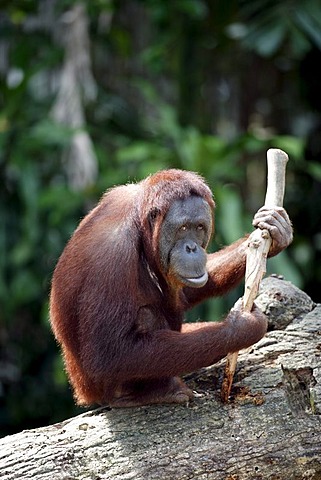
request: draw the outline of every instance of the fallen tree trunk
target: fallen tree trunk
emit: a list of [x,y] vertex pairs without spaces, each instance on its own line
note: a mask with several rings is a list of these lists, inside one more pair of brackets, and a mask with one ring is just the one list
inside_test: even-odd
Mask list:
[[234,480],[257,479],[272,480],[321,479],[321,305],[315,305],[309,297],[288,282],[271,277],[262,281],[261,294],[257,302],[269,316],[272,331],[253,348],[240,354],[232,392],[232,402],[224,406],[220,400],[220,390],[225,362],[188,377],[189,385],[198,392],[196,400],[186,406],[157,406],[112,410],[107,408],[91,411],[58,424],[9,436],[0,440],[0,475],[2,480],[24,479],[43,480],[56,480],[159,479],[164,480],[187,479]]

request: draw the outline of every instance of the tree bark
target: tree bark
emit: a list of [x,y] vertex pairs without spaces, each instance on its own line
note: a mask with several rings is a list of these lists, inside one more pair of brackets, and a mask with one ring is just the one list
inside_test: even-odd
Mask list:
[[262,282],[260,295],[256,301],[270,318],[273,330],[254,347],[240,354],[232,392],[232,401],[224,406],[220,400],[220,390],[224,367],[224,362],[189,376],[186,380],[197,393],[196,399],[187,406],[152,406],[128,409],[114,409],[104,408],[88,412],[55,425],[19,433],[0,440],[0,465],[1,479],[66,480],[149,479],[176,480],[180,479],[215,480],[238,480],[257,479],[272,480],[321,479],[321,305],[315,305],[309,297],[288,282],[270,277]]

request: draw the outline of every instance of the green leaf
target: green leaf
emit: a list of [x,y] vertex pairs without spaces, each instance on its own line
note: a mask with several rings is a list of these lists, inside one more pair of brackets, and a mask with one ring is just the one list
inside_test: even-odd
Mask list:
[[308,172],[314,179],[320,182],[321,182],[321,165],[318,163],[311,161],[309,161],[304,163]]
[[59,386],[64,386],[68,384],[68,380],[65,371],[63,360],[61,356],[62,355],[57,355],[55,358],[53,365],[53,375],[54,383]]
[[287,280],[292,282],[294,284],[299,288],[301,288],[303,283],[303,279],[301,274],[289,257],[287,252],[283,251],[275,257],[268,259],[267,264],[267,276],[273,273],[281,275]]
[[275,136],[270,140],[270,144],[272,148],[277,148],[281,149],[285,152],[291,157],[295,159],[302,159],[304,156],[305,141],[301,138],[296,137],[292,136],[287,136]]
[[56,146],[65,146],[69,145],[71,137],[75,134],[75,130],[63,125],[59,124],[48,119],[44,119],[37,123],[30,131],[29,140],[35,143],[43,146],[45,145],[49,147]]
[[167,153],[167,149],[153,142],[141,141],[137,141],[129,145],[118,150],[116,154],[116,158],[119,163],[122,164],[129,162],[140,162],[147,161],[152,158],[163,158]]
[[37,278],[35,273],[30,270],[24,269],[25,270],[21,270],[17,271],[15,276],[10,286],[10,300],[12,304],[16,306],[19,305],[27,304],[36,299],[41,293],[42,285]]
[[253,47],[260,55],[265,56],[271,56],[276,53],[276,52],[280,47],[285,37],[286,33],[286,29],[284,23],[278,23],[274,24],[267,25],[265,29],[261,31],[260,35],[256,43]]
[[294,17],[297,24],[311,39],[315,43],[320,50],[321,48],[321,23],[320,8],[320,4],[314,12],[310,12],[303,7],[302,9],[302,5],[298,11],[294,12]]
[[[223,187],[217,186],[215,196],[217,205],[218,219],[215,226],[224,239],[224,244],[230,244],[244,235],[246,228],[244,228],[242,209],[242,204],[240,196],[236,189],[230,185],[226,185]],[[249,230],[250,225],[248,227]]]

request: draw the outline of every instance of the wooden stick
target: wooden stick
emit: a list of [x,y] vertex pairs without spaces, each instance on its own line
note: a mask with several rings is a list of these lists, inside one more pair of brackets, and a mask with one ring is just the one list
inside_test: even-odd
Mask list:
[[[249,237],[249,241],[246,260],[245,287],[243,301],[244,311],[250,312],[259,289],[259,285],[262,278],[266,272],[266,260],[272,241],[271,237],[268,231],[257,228]],[[267,153],[267,165],[268,169],[267,190],[265,200],[265,206],[271,207],[276,206],[283,206],[283,200],[285,188],[285,173],[288,157],[286,153],[278,149],[269,149]],[[234,352],[227,355],[226,365],[221,393],[222,401],[226,403],[229,398],[238,356],[238,352]]]

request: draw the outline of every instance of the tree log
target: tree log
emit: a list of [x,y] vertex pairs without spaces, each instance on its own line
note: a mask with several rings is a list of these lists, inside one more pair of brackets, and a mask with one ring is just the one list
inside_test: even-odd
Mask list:
[[288,282],[270,277],[263,281],[257,302],[270,318],[272,330],[255,346],[240,355],[232,391],[232,401],[224,406],[220,400],[220,388],[224,367],[224,361],[187,377],[187,382],[197,393],[195,400],[186,406],[152,406],[128,409],[116,409],[104,408],[88,412],[54,425],[23,432],[0,439],[0,476],[2,480],[24,479],[43,480],[107,480],[111,479],[160,480],[194,479],[201,480],[272,480],[321,479],[321,305],[315,305],[308,296]]

